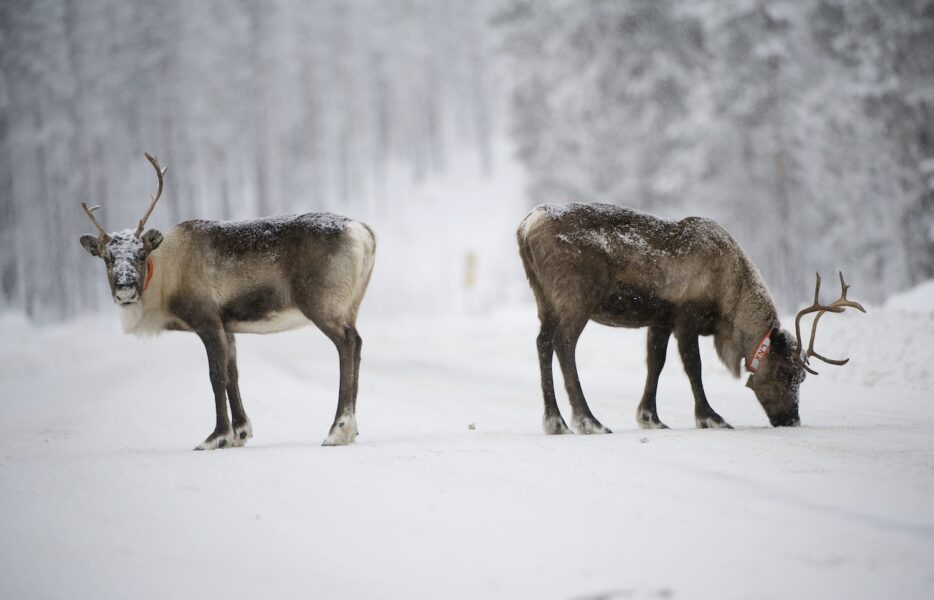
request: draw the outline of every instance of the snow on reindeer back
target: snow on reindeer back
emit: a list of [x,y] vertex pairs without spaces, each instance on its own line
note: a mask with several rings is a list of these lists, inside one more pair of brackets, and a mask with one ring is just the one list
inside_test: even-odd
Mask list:
[[320,213],[288,214],[241,221],[221,221],[195,220],[183,222],[179,226],[190,230],[208,232],[219,242],[231,249],[262,251],[276,248],[283,235],[293,231],[315,234],[322,237],[336,236],[344,231],[351,219],[328,212]]
[[623,248],[648,256],[684,256],[702,249],[709,255],[711,251],[719,253],[724,244],[732,243],[729,236],[721,226],[709,218],[689,217],[679,221],[673,221],[635,210],[608,204],[572,204],[544,204],[537,207],[550,220],[560,220],[569,225],[555,237],[561,242],[599,247],[604,253],[611,255]]

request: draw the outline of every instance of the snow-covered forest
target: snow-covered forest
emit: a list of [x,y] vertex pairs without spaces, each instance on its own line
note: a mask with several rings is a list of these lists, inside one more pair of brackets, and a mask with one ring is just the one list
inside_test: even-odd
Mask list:
[[513,91],[512,132],[531,175],[530,199],[557,203],[571,199],[630,205],[665,215],[704,214],[722,222],[750,252],[783,305],[804,299],[814,271],[843,267],[859,279],[867,296],[876,299],[934,275],[934,3],[926,0],[708,0],[651,0],[628,2],[513,1],[496,19],[507,33],[504,46],[517,80]]
[[[101,219],[110,230],[122,230],[138,220],[156,181],[142,152],[153,152],[169,169],[166,194],[151,224],[164,229],[186,218],[238,219],[278,213],[329,210],[369,221],[384,236],[420,242],[423,254],[438,242],[416,230],[432,225],[428,215],[452,201],[442,193],[428,200],[410,190],[434,176],[468,168],[476,179],[493,172],[495,110],[486,5],[469,2],[442,3],[427,1],[224,2],[43,0],[0,5],[0,277],[3,303],[40,319],[70,316],[108,301],[99,266],[81,255],[75,239],[90,226],[78,203],[101,204]],[[393,253],[393,244],[381,249],[381,261],[414,262]],[[408,289],[402,285],[390,289],[397,295]]]
[[[814,270],[845,269],[864,297],[875,301],[934,275],[934,3],[926,0],[741,0],[529,1],[441,2],[414,0],[223,2],[38,0],[0,5],[0,304],[44,321],[68,317],[109,302],[99,265],[84,256],[75,239],[90,229],[78,202],[101,204],[104,224],[115,231],[136,222],[155,181],[142,153],[150,150],[168,166],[167,193],[151,224],[164,229],[185,218],[237,219],[273,213],[331,210],[371,222],[381,239],[373,292],[379,312],[441,311],[528,299],[511,234],[525,210],[539,202],[600,201],[629,205],[667,216],[702,214],[720,220],[752,254],[782,307],[807,299]],[[462,285],[467,277],[477,282],[469,298]]]

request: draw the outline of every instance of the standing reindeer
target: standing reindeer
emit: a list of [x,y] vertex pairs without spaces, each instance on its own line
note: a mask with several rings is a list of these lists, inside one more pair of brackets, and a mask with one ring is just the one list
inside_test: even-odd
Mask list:
[[[818,320],[827,312],[841,313],[847,306],[865,312],[864,308],[846,297],[848,287],[840,273],[842,296],[830,305],[819,304],[820,278],[818,274],[813,305],[799,312],[795,320],[796,336],[780,328],[775,305],[756,267],[728,232],[713,220],[695,217],[672,222],[633,210],[604,204],[539,205],[522,221],[517,233],[520,255],[538,306],[541,327],[537,342],[544,399],[543,430],[549,434],[569,433],[556,403],[552,370],[552,353],[557,352],[573,414],[572,423],[577,433],[611,433],[592,415],[582,392],[575,361],[575,350],[579,336],[590,319],[608,326],[635,328],[648,327],[647,344],[648,375],[636,419],[641,428],[666,428],[656,413],[657,382],[665,362],[669,337],[673,332],[695,399],[695,424],[701,428],[731,428],[709,405],[702,384],[698,335],[713,335],[718,356],[737,378],[743,361],[751,374],[746,385],[752,389],[773,426],[799,426],[798,390],[806,371],[815,374],[808,365],[809,356],[840,366],[848,361],[827,359],[813,349]],[[803,351],[800,324],[802,316],[816,312],[807,351]]]
[[[205,345],[216,410],[216,428],[195,450],[243,446],[252,435],[252,427],[241,402],[236,361],[235,333],[277,333],[314,323],[335,345],[339,354],[340,376],[337,413],[324,445],[352,444],[357,435],[355,411],[362,340],[354,325],[373,268],[376,238],[369,226],[329,213],[278,216],[238,222],[196,220],[181,222],[164,234],[153,229],[142,231],[162,193],[165,171],[155,157],[145,154],[158,175],[158,190],[136,229],[109,234],[92,213],[99,207],[82,206],[100,234],[81,236],[80,242],[88,253],[104,260],[114,301],[120,306],[125,332],[140,335],[172,330],[195,332]],[[227,416],[228,399],[233,419]]]

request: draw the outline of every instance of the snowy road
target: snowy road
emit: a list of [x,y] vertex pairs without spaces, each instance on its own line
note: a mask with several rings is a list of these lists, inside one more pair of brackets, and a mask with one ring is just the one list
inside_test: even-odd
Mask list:
[[[934,598],[934,377],[925,343],[934,333],[934,317],[915,318],[873,311],[858,328],[828,325],[822,352],[854,357],[846,368],[827,367],[803,384],[802,428],[773,430],[750,392],[713,359],[709,339],[705,341],[705,381],[712,404],[737,430],[694,430],[689,386],[673,353],[662,376],[658,410],[672,431],[637,430],[633,416],[643,383],[643,333],[589,326],[578,350],[582,382],[595,415],[615,432],[612,436],[542,436],[533,308],[480,319],[360,323],[364,347],[358,415],[361,434],[353,447],[321,448],[336,405],[337,353],[315,329],[264,337],[239,336],[241,387],[256,436],[247,448],[191,453],[213,426],[213,407],[202,347],[193,336],[169,333],[151,341],[124,337],[112,316],[37,330],[12,317],[3,317],[0,344],[0,597],[5,598],[509,598],[601,599],[644,598]],[[898,358],[907,348],[916,361]]]

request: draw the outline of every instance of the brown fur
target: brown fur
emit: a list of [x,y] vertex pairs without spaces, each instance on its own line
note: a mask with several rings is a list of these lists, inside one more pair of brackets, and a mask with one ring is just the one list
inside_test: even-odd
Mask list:
[[[338,349],[341,370],[338,410],[326,444],[350,444],[356,436],[355,408],[361,341],[354,324],[373,266],[376,239],[368,226],[328,213],[311,213],[238,222],[186,221],[162,235],[143,235],[159,240],[154,247],[145,246],[126,261],[135,268],[124,268],[124,278],[135,286],[135,301],[121,305],[125,331],[136,334],[153,334],[167,329],[195,332],[206,346],[217,413],[216,429],[197,449],[241,445],[253,432],[242,406],[237,385],[234,333],[274,333],[314,323],[329,337]],[[90,254],[108,256],[129,246],[81,239]],[[144,291],[147,253],[154,268],[150,284]],[[108,275],[116,300],[118,287],[108,262]],[[227,399],[234,414],[233,427],[227,416]],[[130,233],[114,234],[118,241]]]
[[642,426],[662,426],[655,412],[655,389],[669,335],[674,332],[695,394],[698,426],[728,426],[708,405],[700,380],[700,360],[697,348],[697,335],[713,335],[719,357],[735,376],[739,376],[742,361],[778,322],[775,305],[755,266],[728,232],[711,219],[692,217],[672,222],[633,210],[609,205],[573,204],[564,206],[539,206],[524,219],[517,233],[520,255],[537,303],[542,329],[538,341],[546,406],[545,429],[550,433],[562,433],[567,429],[554,403],[550,369],[552,348],[558,354],[572,406],[576,428],[585,432],[607,431],[591,414],[577,380],[574,350],[579,335],[588,321],[619,327],[649,327],[649,378],[637,418]]

